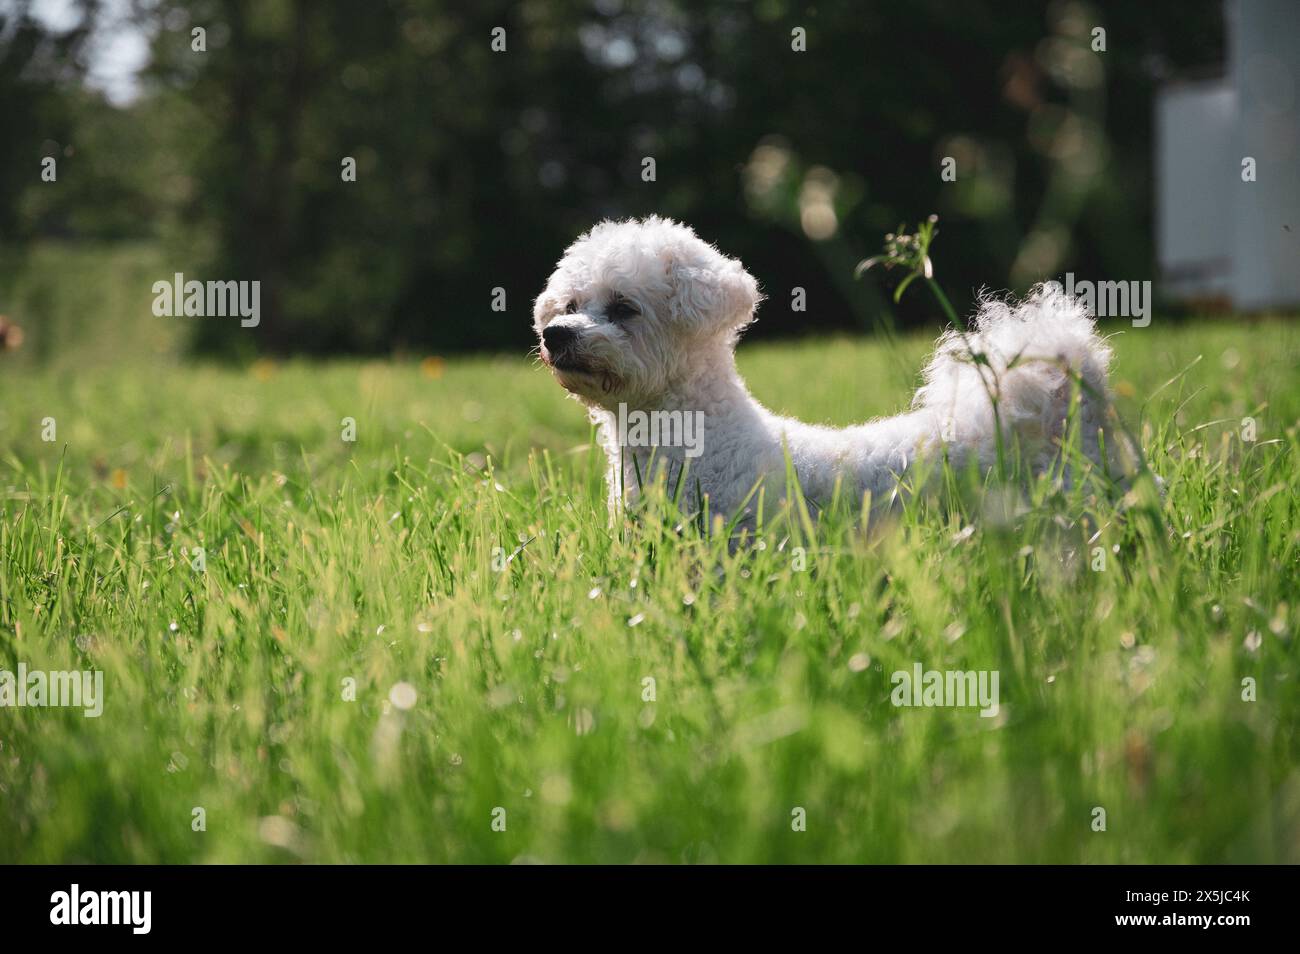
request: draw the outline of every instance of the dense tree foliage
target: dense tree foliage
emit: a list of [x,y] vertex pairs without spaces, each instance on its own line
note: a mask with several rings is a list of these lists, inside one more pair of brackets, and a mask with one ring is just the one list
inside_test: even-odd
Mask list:
[[[3,235],[158,236],[178,271],[209,278],[262,280],[264,319],[256,335],[238,335],[230,324],[202,323],[203,347],[253,346],[273,351],[516,348],[528,341],[528,307],[563,247],[597,218],[656,212],[684,219],[749,265],[769,296],[755,334],[870,326],[893,308],[876,279],[854,282],[853,265],[900,223],[940,214],[940,275],[961,308],[980,287],[1021,287],[1065,272],[1151,278],[1150,117],[1154,85],[1171,72],[1217,62],[1222,55],[1221,9],[1214,0],[1027,4],[910,0],[906,3],[670,2],[663,0],[489,0],[136,0],[136,23],[153,38],[141,99],[124,109],[83,88],[80,69],[37,69],[42,59],[68,64],[98,11],[92,2],[80,31],[50,37],[20,10],[0,26],[0,227]],[[40,192],[37,162],[42,148],[74,149],[57,191]],[[936,318],[932,306],[905,298],[901,321]],[[807,312],[789,307],[795,286],[806,289]],[[491,309],[494,288],[506,289],[506,311]],[[954,159],[955,181],[943,180],[944,158]],[[342,175],[348,158],[355,160],[355,182]]]

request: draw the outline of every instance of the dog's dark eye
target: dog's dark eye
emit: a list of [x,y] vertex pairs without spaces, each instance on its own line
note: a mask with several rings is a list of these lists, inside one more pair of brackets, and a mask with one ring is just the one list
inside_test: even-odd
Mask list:
[[631,302],[626,299],[620,297],[613,300],[609,306],[606,312],[608,319],[618,321],[625,320],[636,316],[640,314],[639,309]]
[[578,308],[576,300],[570,300],[565,307],[565,314],[573,314],[577,313]]

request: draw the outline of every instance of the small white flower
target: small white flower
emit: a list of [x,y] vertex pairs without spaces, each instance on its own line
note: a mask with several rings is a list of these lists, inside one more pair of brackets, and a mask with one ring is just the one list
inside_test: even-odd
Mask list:
[[417,691],[412,684],[405,682],[399,682],[391,687],[387,698],[395,708],[405,711],[413,708],[417,700]]

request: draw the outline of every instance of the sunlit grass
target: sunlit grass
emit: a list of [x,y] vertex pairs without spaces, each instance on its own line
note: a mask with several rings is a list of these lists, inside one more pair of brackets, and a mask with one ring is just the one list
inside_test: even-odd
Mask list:
[[[1163,331],[1159,322],[1115,338],[1121,404],[1168,493],[1132,501],[1063,499],[1037,487],[1014,509],[967,496],[924,498],[866,533],[860,513],[827,512],[809,541],[796,521],[771,525],[761,547],[734,551],[669,514],[608,526],[602,468],[584,413],[524,359],[264,364],[241,370],[128,361],[118,367],[0,370],[0,668],[103,669],[106,699],[101,719],[57,709],[0,708],[0,861],[926,861],[1199,862],[1300,860],[1297,453],[1300,337],[1287,323],[1203,324]],[[892,351],[861,340],[741,347],[741,370],[761,401],[805,419],[840,424],[901,409],[928,342],[917,336]],[[1002,712],[990,720],[969,709],[895,709],[889,675],[919,662],[928,669],[999,670]],[[1243,678],[1257,680],[1257,702],[1243,702]],[[41,441],[44,418],[56,419],[57,440]],[[356,443],[343,441],[344,417],[356,420]],[[1106,809],[1106,832],[1093,831],[1094,808]],[[191,830],[194,808],[205,809],[206,831]],[[791,830],[794,809],[806,810],[806,831]]]

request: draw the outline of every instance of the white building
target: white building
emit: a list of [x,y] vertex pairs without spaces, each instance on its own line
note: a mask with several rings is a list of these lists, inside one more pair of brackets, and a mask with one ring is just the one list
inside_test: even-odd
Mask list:
[[1196,301],[1225,300],[1238,310],[1288,309],[1300,305],[1300,0],[1234,0],[1226,5],[1227,61],[1222,79],[1170,82],[1159,92],[1156,105],[1156,192],[1157,246],[1164,291],[1171,297]]

